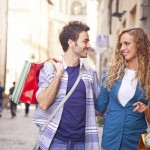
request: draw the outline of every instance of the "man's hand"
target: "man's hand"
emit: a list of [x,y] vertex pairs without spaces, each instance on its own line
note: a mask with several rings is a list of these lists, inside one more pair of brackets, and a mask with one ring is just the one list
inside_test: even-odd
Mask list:
[[52,63],[56,71],[56,76],[60,76],[61,77],[63,73],[64,70],[63,63],[64,62],[60,61],[51,60]]

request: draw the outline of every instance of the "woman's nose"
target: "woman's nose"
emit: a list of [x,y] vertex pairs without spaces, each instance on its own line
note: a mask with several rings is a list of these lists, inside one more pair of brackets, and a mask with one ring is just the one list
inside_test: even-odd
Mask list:
[[120,48],[120,50],[124,50],[126,48],[125,44],[122,44]]

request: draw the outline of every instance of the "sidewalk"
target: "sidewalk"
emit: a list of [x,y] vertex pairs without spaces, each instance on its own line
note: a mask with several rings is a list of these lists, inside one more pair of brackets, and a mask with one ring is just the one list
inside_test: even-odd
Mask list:
[[21,107],[17,109],[17,115],[16,117],[12,119],[11,116],[10,109],[4,109],[2,115],[2,116],[0,119],[0,150],[32,150],[35,143],[38,131],[37,127],[32,123],[32,119],[34,112],[34,106],[32,106],[30,107],[29,116],[27,117],[25,117],[24,107]]
[[[16,117],[12,119],[11,116],[10,109],[4,109],[3,112],[2,116],[0,119],[0,150],[32,150],[34,146],[36,139],[38,131],[38,129],[32,121],[33,113],[34,115],[35,106],[30,106],[29,116],[27,117],[25,117],[25,109],[23,104],[20,108],[18,104],[17,115]],[[102,128],[103,127],[99,127],[98,129],[100,142],[101,142]]]

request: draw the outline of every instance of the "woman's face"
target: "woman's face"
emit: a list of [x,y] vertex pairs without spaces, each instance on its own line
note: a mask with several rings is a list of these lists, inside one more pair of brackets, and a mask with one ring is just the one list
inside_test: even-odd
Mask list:
[[120,50],[124,58],[128,63],[131,62],[135,62],[137,59],[137,45],[135,41],[133,36],[132,36],[127,33],[125,33],[121,36],[120,41]]

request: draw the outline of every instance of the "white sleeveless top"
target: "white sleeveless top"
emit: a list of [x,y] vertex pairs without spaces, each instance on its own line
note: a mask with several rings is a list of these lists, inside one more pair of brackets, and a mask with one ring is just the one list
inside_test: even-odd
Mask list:
[[124,76],[122,80],[121,86],[118,93],[118,98],[122,106],[125,106],[128,102],[131,98],[132,99],[135,93],[136,88],[138,80],[137,82],[137,79],[134,79],[136,72],[136,71],[128,69],[127,67],[125,70],[125,72]]

